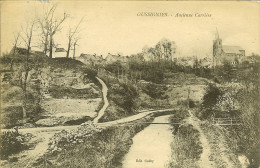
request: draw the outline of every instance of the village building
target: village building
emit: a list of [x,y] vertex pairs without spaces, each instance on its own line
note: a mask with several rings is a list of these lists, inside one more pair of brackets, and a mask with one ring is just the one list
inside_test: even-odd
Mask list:
[[66,57],[67,53],[67,51],[63,48],[56,48],[54,52],[52,53],[52,57],[55,58],[59,58]]
[[199,66],[202,67],[207,68],[211,68],[212,67],[212,63],[213,61],[211,57],[206,57],[199,60]]
[[195,61],[195,57],[194,56],[190,56],[190,58],[188,55],[187,57],[183,57],[175,58],[174,60],[177,65],[186,66],[191,66],[192,67],[194,65]]
[[230,64],[234,65],[238,64],[240,60],[244,57],[245,57],[245,50],[244,50],[239,46],[234,46],[222,45],[222,39],[218,37],[220,36],[219,35],[217,31],[215,39],[213,42],[213,62],[214,66],[221,65],[225,62],[232,63]]
[[78,57],[76,57],[76,59],[84,63],[94,65],[99,64],[104,62],[103,56],[101,54],[100,56],[95,54],[83,54],[83,53]]
[[129,57],[127,56],[122,56],[118,54],[119,55],[115,55],[108,53],[107,57],[105,58],[106,62],[106,63],[110,63],[117,62],[118,61],[122,63],[126,63],[128,61]]

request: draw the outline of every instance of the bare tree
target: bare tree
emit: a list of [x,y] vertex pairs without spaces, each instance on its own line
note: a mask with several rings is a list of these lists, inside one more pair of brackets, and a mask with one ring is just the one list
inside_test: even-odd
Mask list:
[[43,15],[42,17],[38,17],[37,20],[40,26],[43,40],[42,42],[43,44],[43,50],[44,54],[46,54],[48,49],[49,39],[49,23],[48,21],[50,20],[51,14],[54,9],[55,6],[52,6],[51,9],[47,10],[43,9],[44,11],[43,10]]
[[22,33],[24,34],[20,36],[24,42],[26,46],[27,50],[26,57],[23,68],[22,69],[20,79],[20,87],[22,88],[23,92],[23,102],[22,106],[23,112],[23,116],[24,122],[27,115],[26,109],[27,107],[27,83],[28,75],[30,70],[29,63],[29,58],[31,47],[32,40],[35,23],[35,21],[32,21],[30,24],[28,21],[25,28],[22,28]]
[[19,32],[15,34],[14,35],[14,39],[13,48],[13,52],[12,53],[13,57],[11,61],[10,68],[11,72],[13,70],[14,56],[15,56],[18,43],[20,35],[20,32]]
[[[64,12],[63,17],[61,18],[56,18],[55,16],[55,12],[57,8],[57,4],[53,4],[50,9],[46,11],[45,10],[42,18],[38,18],[38,21],[40,25],[42,32],[44,48],[44,53],[47,53],[48,47],[49,47],[49,57],[52,58],[53,39],[53,38],[56,33],[57,32],[61,30],[61,25],[66,19],[69,15]],[[48,45],[49,43],[49,46]]]
[[66,57],[68,58],[69,57],[69,53],[71,49],[72,42],[73,42],[74,48],[73,58],[75,58],[75,48],[77,44],[77,42],[79,39],[80,38],[75,36],[75,35],[80,32],[79,29],[79,27],[82,22],[84,18],[83,16],[82,18],[74,29],[70,28],[68,34],[68,44],[67,53]]
[[13,47],[14,45],[13,50],[13,56],[15,54],[17,46],[19,40],[20,34],[20,32],[19,32],[15,34],[14,35],[14,40]]

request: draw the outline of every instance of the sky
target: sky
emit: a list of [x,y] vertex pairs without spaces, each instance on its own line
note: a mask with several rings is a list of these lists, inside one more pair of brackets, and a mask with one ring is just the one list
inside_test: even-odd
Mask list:
[[[84,20],[80,26],[80,39],[77,47],[76,54],[87,53],[107,56],[107,53],[129,55],[141,52],[144,46],[154,47],[159,40],[166,38],[176,43],[178,56],[191,56],[196,55],[199,57],[212,56],[212,45],[217,29],[220,37],[223,41],[223,45],[231,45],[240,46],[246,50],[246,56],[253,52],[260,54],[260,3],[256,2],[242,2],[236,1],[230,2],[212,1],[214,2],[170,1],[149,1],[112,1],[108,2],[100,1],[58,1],[44,2],[26,0],[28,1],[1,1],[1,53],[8,51],[12,48],[14,39],[13,34],[16,32],[21,32],[21,27],[31,20],[36,16],[41,16],[41,11],[43,6],[47,6],[53,3],[58,3],[58,7],[56,11],[56,17],[62,16],[64,12],[70,14],[70,18],[65,21],[60,32],[57,32],[54,38],[55,42],[61,47],[66,49],[67,45],[67,33],[69,27],[75,27],[81,18],[84,16]],[[142,16],[136,16],[141,12],[150,12],[167,13],[168,17]],[[34,34],[33,45],[36,46],[39,42],[39,31],[35,30]],[[193,14],[193,17],[175,17],[177,13],[182,14]],[[195,13],[212,15],[210,17],[194,17]],[[24,45],[21,39],[19,46]]]

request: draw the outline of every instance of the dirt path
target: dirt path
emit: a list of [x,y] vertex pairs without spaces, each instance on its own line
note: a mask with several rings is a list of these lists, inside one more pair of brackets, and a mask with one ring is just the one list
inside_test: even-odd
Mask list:
[[200,158],[199,162],[199,166],[203,168],[240,168],[241,166],[237,156],[230,150],[225,139],[222,128],[219,127],[214,125],[210,125],[210,126],[205,124],[201,125],[201,121],[193,115],[191,111],[189,110],[190,117],[186,120],[189,124],[193,125],[193,127],[199,131],[200,135],[200,142],[202,143],[203,151]]
[[49,140],[54,134],[54,132],[39,132],[35,134],[34,133],[34,138],[32,138],[31,142],[34,143],[36,143],[36,145],[33,149],[29,150],[26,150],[18,154],[13,156],[18,158],[18,162],[15,162],[4,165],[1,165],[1,167],[6,168],[11,168],[9,167],[16,168],[22,168],[20,167],[27,168],[32,167],[33,163],[40,157],[44,155],[48,148],[48,144]]
[[[32,167],[32,164],[39,158],[44,155],[44,153],[48,150],[48,146],[49,140],[54,134],[62,130],[70,130],[75,129],[80,125],[77,125],[73,126],[63,126],[53,127],[37,128],[19,129],[19,133],[26,134],[24,133],[29,133],[33,134],[34,138],[31,139],[30,143],[35,143],[36,145],[33,149],[24,151],[13,157],[17,157],[19,159],[18,162],[10,163],[12,164],[1,165],[1,167],[9,167],[18,168],[22,167],[26,168],[28,167]],[[99,119],[103,116],[106,109],[109,104],[108,105],[107,95],[107,91],[108,89],[106,85],[100,78],[96,77],[101,84],[102,85],[102,89],[104,104],[102,108],[99,112],[97,117],[94,119],[94,123],[97,123]],[[0,130],[3,131],[9,131],[7,130]]]
[[193,125],[193,127],[199,131],[200,135],[200,142],[202,143],[203,151],[200,158],[199,162],[199,166],[202,168],[208,168],[215,167],[214,162],[209,160],[209,158],[211,154],[210,146],[205,135],[200,126],[199,119],[194,116],[190,110],[189,111],[190,116],[187,121],[187,122],[192,125]]
[[[76,125],[72,126],[64,126],[48,127],[32,128],[18,129],[21,134],[29,133],[33,134],[34,138],[29,142],[37,144],[36,145],[33,149],[24,151],[18,154],[16,158],[19,158],[18,162],[10,163],[12,164],[8,163],[5,165],[0,165],[3,167],[11,167],[16,168],[25,167],[31,167],[34,162],[39,158],[44,155],[44,153],[48,150],[48,146],[49,140],[54,134],[63,130],[71,130],[75,129],[80,126]],[[103,116],[105,111],[109,104],[107,98],[107,93],[108,89],[106,85],[101,79],[97,77],[102,86],[102,89],[104,104],[102,108],[93,122],[99,126],[100,127],[106,127],[119,124],[131,122],[148,116],[154,113],[176,110],[177,109],[175,109],[153,110],[137,114],[137,115],[132,116],[121,119],[114,121],[103,123],[98,123],[98,120]],[[9,131],[12,129],[4,129],[0,131]]]
[[100,78],[96,77],[98,81],[99,81],[102,86],[102,91],[104,104],[102,108],[99,112],[96,118],[93,120],[94,124],[98,123],[98,120],[103,116],[105,111],[109,104],[107,97],[107,93],[108,89],[106,85]]
[[213,125],[209,126],[207,125],[203,125],[202,128],[210,144],[210,146],[212,150],[212,159],[215,161],[216,167],[238,168],[240,168],[242,167],[237,155],[235,155],[231,149],[229,147],[224,133],[225,131],[225,129],[219,126]]
[[[47,127],[33,128],[19,129],[19,132],[22,134],[30,133],[34,135],[34,138],[30,141],[36,143],[36,145],[34,149],[28,150],[26,150],[18,154],[17,156],[19,159],[19,161],[14,163],[8,163],[4,165],[0,165],[4,168],[10,168],[8,167],[18,168],[22,167],[27,168],[32,167],[32,164],[46,152],[48,148],[48,144],[49,140],[54,134],[63,130],[71,130],[75,129],[80,126],[76,125],[72,126],[67,126]],[[132,116],[121,119],[114,121],[102,123],[97,123],[98,127],[106,127],[114,125],[126,123],[141,119],[142,118],[146,117],[154,113],[171,111],[172,110],[177,110],[175,109],[165,109],[163,110],[153,110],[137,114],[137,115]],[[8,131],[7,129],[3,129],[5,130],[0,130],[3,131]],[[10,131],[11,129],[8,130]]]

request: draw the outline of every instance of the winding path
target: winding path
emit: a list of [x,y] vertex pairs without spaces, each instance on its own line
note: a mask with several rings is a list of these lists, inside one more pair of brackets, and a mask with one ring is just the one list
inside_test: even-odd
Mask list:
[[[6,165],[2,165],[2,167],[7,167],[5,166],[16,168],[25,167],[31,167],[34,162],[40,157],[44,155],[48,148],[48,143],[50,138],[56,133],[62,130],[70,130],[75,129],[80,125],[76,125],[72,126],[65,126],[49,127],[31,128],[19,129],[19,133],[26,134],[26,133],[30,133],[34,135],[34,137],[32,141],[37,143],[33,150],[26,150],[20,153],[18,156],[23,156],[21,157],[20,157],[18,162],[16,162]],[[99,82],[101,83],[103,96],[104,104],[102,108],[99,112],[97,116],[93,121],[96,125],[97,124],[99,119],[103,116],[105,111],[109,104],[107,98],[107,93],[108,89],[106,85],[100,78],[96,77]],[[12,129],[2,129],[1,132],[6,131],[12,131]]]
[[107,97],[107,93],[108,89],[106,85],[100,78],[96,77],[98,81],[99,81],[102,86],[102,91],[104,104],[102,108],[99,112],[97,116],[93,121],[94,124],[97,124],[99,119],[103,116],[105,111],[109,104]]
[[[71,130],[75,129],[80,126],[79,125],[75,125],[71,126],[65,126],[47,127],[29,128],[19,129],[19,133],[26,134],[26,133],[30,133],[34,135],[34,137],[33,141],[37,143],[33,150],[26,150],[20,153],[19,156],[23,156],[18,160],[20,161],[5,165],[1,166],[4,167],[11,167],[15,168],[26,167],[31,167],[34,162],[40,157],[44,155],[48,148],[48,143],[50,138],[56,133],[63,130]],[[101,83],[102,87],[102,92],[103,96],[104,104],[102,108],[99,112],[97,116],[93,121],[94,123],[98,125],[98,127],[104,128],[110,126],[126,123],[134,121],[148,116],[154,113],[171,111],[177,109],[172,109],[154,110],[148,111],[135,115],[114,121],[107,122],[103,123],[98,123],[98,120],[104,115],[105,111],[109,104],[107,98],[107,93],[108,89],[106,85],[100,78],[96,77],[99,82]],[[8,131],[15,131],[12,129],[2,129],[1,132]]]

